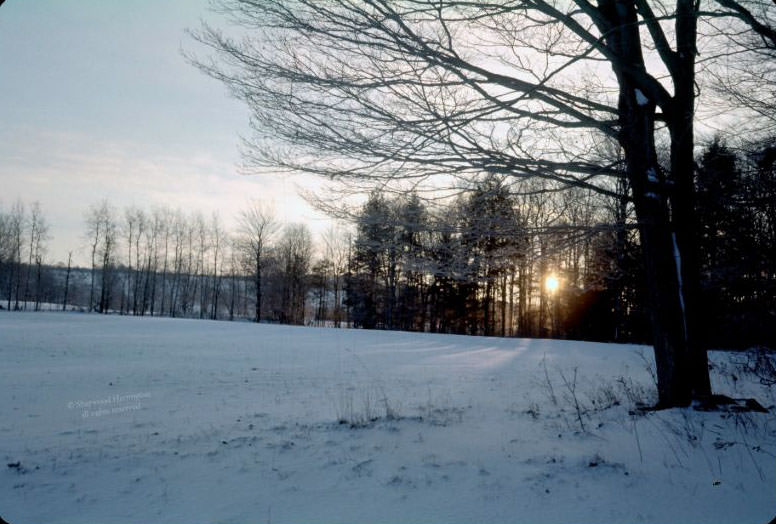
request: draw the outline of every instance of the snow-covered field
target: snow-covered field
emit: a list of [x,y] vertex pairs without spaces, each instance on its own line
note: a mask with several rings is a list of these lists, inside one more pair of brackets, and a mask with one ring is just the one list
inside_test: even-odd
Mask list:
[[[0,313],[0,515],[12,524],[48,522],[130,523],[177,522],[599,522],[767,523],[776,513],[776,420],[772,414],[705,413],[690,409],[631,415],[636,400],[653,401],[654,386],[646,365],[652,361],[650,349],[637,346],[291,327],[220,322],[57,313]],[[755,396],[766,406],[774,405],[774,394],[734,366],[735,354],[713,353],[715,389],[733,396]]]

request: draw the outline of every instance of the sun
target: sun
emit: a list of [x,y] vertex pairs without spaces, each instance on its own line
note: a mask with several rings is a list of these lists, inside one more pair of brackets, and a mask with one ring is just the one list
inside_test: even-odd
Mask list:
[[559,282],[558,278],[553,275],[551,275],[545,278],[545,287],[550,293],[554,293],[559,287]]

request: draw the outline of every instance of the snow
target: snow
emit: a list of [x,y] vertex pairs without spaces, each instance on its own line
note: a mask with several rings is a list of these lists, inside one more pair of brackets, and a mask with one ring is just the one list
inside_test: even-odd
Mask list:
[[677,242],[676,233],[672,231],[672,243],[675,262],[678,285],[679,302],[681,310],[685,340],[687,335],[687,327],[686,312],[683,289],[683,284],[681,262],[681,256]]
[[634,91],[635,93],[636,101],[639,106],[645,106],[649,104],[649,100],[643,93],[640,89],[636,88]]
[[[293,327],[240,323],[59,313],[0,312],[0,515],[13,524],[32,522],[524,522],[768,522],[776,513],[773,487],[776,480],[776,427],[772,414],[708,413],[685,408],[631,416],[635,400],[654,401],[651,350],[642,346]],[[734,353],[712,352],[714,389],[732,396],[755,396],[767,407],[774,403],[773,393],[736,369]]]

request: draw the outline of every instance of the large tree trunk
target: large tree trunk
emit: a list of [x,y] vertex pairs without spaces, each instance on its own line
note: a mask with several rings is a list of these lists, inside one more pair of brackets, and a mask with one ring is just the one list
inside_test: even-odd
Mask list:
[[685,320],[686,305],[683,299],[683,290],[679,285],[677,270],[677,261],[673,254],[674,248],[674,238],[669,226],[667,209],[663,201],[650,202],[651,198],[641,195],[636,197],[636,205],[641,243],[644,259],[647,284],[647,293],[650,306],[650,316],[658,380],[659,407],[687,406],[691,399],[691,386],[688,375],[689,369],[689,359]]
[[694,180],[693,129],[695,90],[694,68],[697,16],[694,0],[678,0],[676,25],[677,39],[677,51],[673,65],[674,99],[674,110],[668,123],[671,136],[671,173],[674,184],[670,195],[672,218],[678,249],[677,262],[682,261],[680,267],[683,298],[686,310],[685,316],[689,357],[689,378],[692,395],[699,397],[711,395],[707,356],[699,327],[701,319],[700,280],[697,237],[699,229],[695,213]]
[[691,390],[688,378],[688,364],[687,335],[685,321],[687,308],[677,270],[678,256],[675,237],[671,230],[667,202],[665,197],[650,179],[655,177],[659,169],[654,149],[653,118],[649,112],[639,109],[631,95],[630,107],[626,113],[632,116],[628,125],[623,125],[623,144],[626,156],[628,177],[632,185],[646,275],[647,292],[650,308],[650,316],[658,380],[659,406],[664,407],[688,405],[691,399]]
[[657,161],[655,145],[655,102],[639,89],[640,84],[635,79],[639,71],[645,71],[635,5],[606,0],[599,3],[602,13],[611,21],[614,28],[608,37],[609,44],[616,50],[619,60],[614,67],[619,83],[620,142],[625,152],[626,172],[632,188],[645,266],[647,290],[658,380],[658,407],[686,406],[691,402],[693,390],[690,369],[690,332],[688,328],[688,311],[695,303],[686,300],[688,291],[684,285],[685,271],[673,222],[669,212],[667,186]]

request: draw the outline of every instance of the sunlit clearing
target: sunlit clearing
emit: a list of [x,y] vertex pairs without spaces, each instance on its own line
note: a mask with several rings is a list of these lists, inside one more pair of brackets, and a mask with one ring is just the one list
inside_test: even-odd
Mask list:
[[557,278],[553,275],[551,275],[546,278],[545,282],[545,286],[547,290],[551,293],[555,292],[558,288],[559,286],[559,282]]

